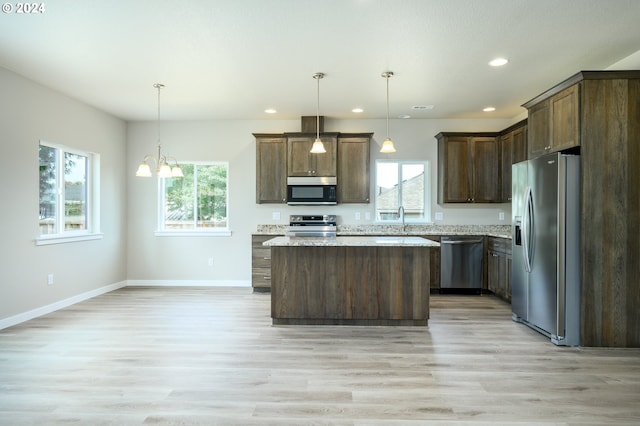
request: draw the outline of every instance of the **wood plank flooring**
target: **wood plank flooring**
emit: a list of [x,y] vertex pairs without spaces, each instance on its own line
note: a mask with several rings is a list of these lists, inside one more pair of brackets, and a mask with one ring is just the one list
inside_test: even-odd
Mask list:
[[126,287],[51,314],[0,331],[0,425],[76,424],[81,425],[419,425],[432,424],[455,425],[640,425],[640,349],[556,348],[545,337],[510,319],[510,306],[491,296],[432,295],[429,327],[271,326],[269,294],[253,294],[248,288],[152,288]]

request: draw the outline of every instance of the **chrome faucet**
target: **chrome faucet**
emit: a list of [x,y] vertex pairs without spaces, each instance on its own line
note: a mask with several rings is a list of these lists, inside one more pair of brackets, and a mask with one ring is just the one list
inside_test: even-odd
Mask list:
[[398,215],[402,222],[402,229],[403,233],[406,232],[405,213],[404,207],[402,206],[401,205],[398,209]]

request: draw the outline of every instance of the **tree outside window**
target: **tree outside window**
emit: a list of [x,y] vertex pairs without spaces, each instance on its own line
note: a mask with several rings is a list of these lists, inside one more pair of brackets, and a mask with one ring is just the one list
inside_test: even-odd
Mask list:
[[90,225],[89,221],[90,205],[90,172],[91,154],[81,152],[64,147],[40,142],[39,149],[39,226],[41,236],[61,235],[88,231]]
[[228,228],[227,212],[228,198],[227,184],[228,180],[228,163],[179,163],[185,177],[179,178],[166,178],[161,180],[160,189],[161,208],[160,217],[160,230],[167,231],[213,231]]

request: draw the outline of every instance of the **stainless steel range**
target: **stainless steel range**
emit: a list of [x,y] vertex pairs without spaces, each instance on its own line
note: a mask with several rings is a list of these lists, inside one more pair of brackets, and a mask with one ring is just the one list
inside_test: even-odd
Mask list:
[[287,236],[300,237],[336,237],[337,229],[336,215],[290,215],[289,228],[286,234]]

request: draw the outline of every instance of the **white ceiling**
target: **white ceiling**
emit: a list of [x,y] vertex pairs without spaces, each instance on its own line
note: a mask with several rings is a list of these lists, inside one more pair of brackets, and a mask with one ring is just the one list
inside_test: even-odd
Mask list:
[[[513,118],[524,111],[519,105],[580,70],[603,70],[630,56],[616,67],[640,68],[640,1],[634,0],[214,0],[44,0],[44,14],[1,13],[0,18],[0,66],[127,120],[151,120],[157,117],[157,93],[152,83],[165,83],[161,101],[163,119],[291,119],[316,114],[316,82],[311,76],[318,71],[327,75],[320,83],[320,114],[330,118],[385,118],[386,83],[380,72],[391,70],[396,74],[389,82],[391,118],[407,113],[415,118]],[[511,61],[503,68],[491,68],[486,63],[499,55]],[[414,105],[434,105],[433,110],[413,110]],[[481,108],[491,105],[498,109],[492,113],[484,113]],[[277,108],[277,115],[264,114],[265,108]],[[350,112],[353,107],[364,108],[362,115]]]

